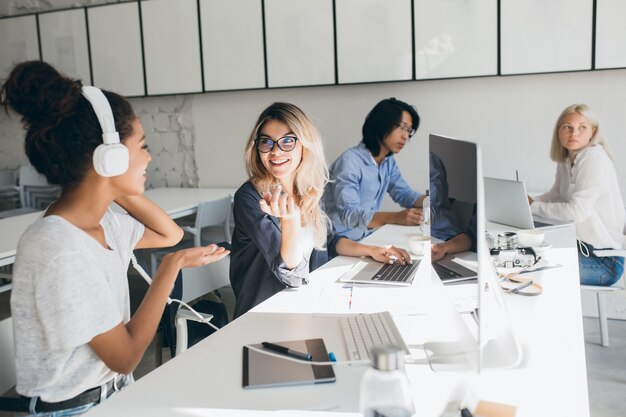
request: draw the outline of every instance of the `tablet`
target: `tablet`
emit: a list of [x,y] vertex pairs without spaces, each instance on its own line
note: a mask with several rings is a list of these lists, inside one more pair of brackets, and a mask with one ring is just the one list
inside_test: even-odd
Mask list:
[[[242,384],[243,388],[270,387],[326,383],[335,382],[336,378],[332,366],[328,365],[313,365],[304,362],[300,363],[274,356],[267,355],[250,349],[244,345],[243,350],[243,377]],[[328,361],[328,354],[322,338],[291,341],[271,342],[301,352],[309,352],[312,356],[312,361]],[[255,344],[254,347],[265,350],[261,344]],[[274,355],[278,353],[267,350]]]

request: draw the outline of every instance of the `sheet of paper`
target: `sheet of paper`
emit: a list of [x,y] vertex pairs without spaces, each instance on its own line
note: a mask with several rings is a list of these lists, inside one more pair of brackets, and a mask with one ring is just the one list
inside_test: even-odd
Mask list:
[[365,285],[354,285],[353,288],[350,312],[357,313],[366,313],[384,311],[389,311],[395,314],[417,315],[422,314],[427,314],[430,310],[430,301],[425,292],[419,290],[418,286],[406,287],[400,287]]
[[445,286],[445,290],[459,313],[468,313],[474,311],[478,306],[478,292],[476,283],[449,285]]

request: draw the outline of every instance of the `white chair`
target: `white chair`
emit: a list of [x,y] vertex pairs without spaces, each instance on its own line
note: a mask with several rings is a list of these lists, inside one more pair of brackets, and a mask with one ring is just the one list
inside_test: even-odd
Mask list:
[[[192,241],[185,239],[175,246],[151,252],[151,274],[157,273],[158,260],[166,254],[177,250],[194,246],[199,246],[203,244],[216,243],[223,240],[231,242],[230,226],[231,197],[229,196],[219,200],[200,202],[193,225],[182,225],[182,229],[194,236]],[[203,240],[202,230],[214,226],[221,226],[223,231],[217,236],[210,236],[211,239],[207,239],[209,236],[205,235]]]
[[[603,286],[581,285],[581,290],[595,293],[597,302],[599,323],[600,327],[601,344],[604,348],[609,346],[608,321],[607,322],[606,302],[605,295],[611,293],[615,293],[622,291],[626,288],[625,281],[625,276],[623,273],[622,276],[618,282],[612,286]],[[611,256],[617,256],[626,257],[626,250],[597,250],[593,252],[598,257]],[[626,294],[626,292],[622,292],[621,294]]]
[[[182,281],[183,286],[182,291],[182,301],[186,302],[190,302],[200,297],[230,284],[228,276],[229,262],[227,257],[221,261],[198,268],[183,269],[182,274],[183,274]],[[188,344],[188,334],[187,323],[189,320],[201,322],[199,318],[188,310],[182,307],[178,309],[175,319],[176,335],[176,356],[187,350]],[[206,319],[211,319],[213,315],[200,313]]]
[[[199,204],[194,222],[190,225],[182,225],[181,228],[192,235],[194,239],[186,239],[173,247],[151,252],[151,270],[152,274],[156,273],[159,260],[166,254],[181,249],[225,241],[231,241],[230,223],[231,203],[232,199],[229,195],[223,199],[203,202]],[[228,262],[226,258],[217,263],[198,268],[183,269],[182,274],[183,294],[182,301],[189,302],[214,291],[226,285],[230,285],[228,275]],[[178,308],[175,320],[177,345],[176,354],[180,354],[187,349],[187,320],[200,321],[196,316],[184,309]],[[157,366],[161,364],[161,353],[157,351],[156,360]],[[215,227],[220,226],[216,234]]]

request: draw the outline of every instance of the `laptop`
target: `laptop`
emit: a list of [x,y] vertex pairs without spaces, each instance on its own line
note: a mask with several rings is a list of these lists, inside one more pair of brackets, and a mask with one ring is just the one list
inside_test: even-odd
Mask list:
[[433,268],[440,278],[444,285],[450,283],[465,281],[476,280],[478,277],[477,272],[470,269],[454,261],[454,256],[448,255],[438,261],[432,263]]
[[507,180],[503,179],[484,177],[485,203],[485,214],[487,220],[493,222],[515,227],[521,229],[528,229],[561,226],[568,223],[558,220],[533,217],[528,200],[528,196],[525,185],[522,181]]
[[419,259],[412,259],[412,264],[403,265],[399,263],[389,264],[383,264],[368,258],[362,258],[352,266],[353,267],[340,277],[338,281],[346,283],[369,284],[399,286],[410,286],[417,272],[420,261]]

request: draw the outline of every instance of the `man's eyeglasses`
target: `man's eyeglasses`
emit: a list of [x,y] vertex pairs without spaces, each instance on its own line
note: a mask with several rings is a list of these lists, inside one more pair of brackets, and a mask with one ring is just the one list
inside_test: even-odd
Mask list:
[[395,124],[396,127],[402,130],[408,134],[409,138],[413,136],[416,132],[416,130],[412,128],[413,127],[408,125],[402,124]]
[[255,146],[259,152],[264,153],[268,153],[273,150],[275,145],[277,145],[279,149],[285,152],[289,152],[293,150],[296,146],[298,138],[294,136],[285,136],[276,141],[270,138],[266,137],[261,137],[257,138],[254,142]]

